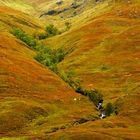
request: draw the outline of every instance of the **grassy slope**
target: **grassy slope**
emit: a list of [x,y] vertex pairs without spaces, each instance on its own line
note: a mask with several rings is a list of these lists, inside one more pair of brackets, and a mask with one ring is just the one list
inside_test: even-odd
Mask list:
[[[139,3],[135,3],[131,4],[117,4],[111,7],[112,9],[108,8],[104,12],[104,14],[99,11],[102,9],[97,9],[100,14],[98,14],[95,16],[88,17],[89,22],[83,23],[81,19],[82,27],[81,24],[75,25],[75,29],[74,29],[63,35],[47,40],[46,43],[54,46],[63,46],[66,48],[74,48],[74,51],[68,56],[65,59],[59,66],[60,69],[64,69],[66,71],[70,70],[74,71],[81,80],[82,85],[86,88],[95,88],[101,90],[105,98],[105,102],[109,101],[114,102],[119,98],[119,105],[120,111],[118,116],[114,117],[110,117],[102,121],[88,123],[84,125],[79,127],[66,130],[64,135],[61,131],[56,133],[52,139],[56,136],[57,137],[64,137],[64,139],[92,139],[98,139],[139,139],[139,127],[140,119],[139,117],[140,113],[139,106],[140,98],[139,94],[140,84],[140,45],[140,19],[139,21],[140,13],[140,7]],[[80,24],[80,18],[79,21]]]
[[[6,136],[6,135],[19,136],[21,132],[24,135],[31,135],[31,140],[34,137],[41,139],[71,139],[80,140],[84,139],[88,140],[95,139],[139,139],[139,130],[140,126],[139,109],[139,68],[140,66],[139,61],[140,57],[139,48],[140,44],[139,37],[140,30],[139,25],[140,8],[138,4],[128,5],[116,5],[111,7],[101,3],[96,9],[89,10],[85,12],[81,16],[71,19],[74,24],[74,28],[67,33],[60,35],[46,41],[46,43],[54,47],[64,46],[64,47],[69,48],[73,47],[74,51],[68,56],[65,59],[59,66],[62,69],[75,71],[78,77],[80,77],[83,86],[87,88],[96,88],[102,91],[105,98],[105,102],[109,101],[114,102],[118,99],[120,111],[118,116],[112,116],[106,119],[93,122],[89,122],[85,124],[63,130],[60,130],[55,133],[44,133],[55,129],[52,127],[58,127],[76,119],[87,114],[91,111],[95,111],[87,100],[83,99],[79,102],[74,102],[73,99],[77,95],[70,89],[57,77],[48,70],[37,63],[32,58],[34,52],[24,47],[22,43],[18,41],[6,32],[1,33],[0,40],[2,48],[0,52],[2,57],[0,66],[2,66],[1,73],[1,108],[0,122],[6,122],[1,124],[1,135]],[[8,23],[1,22],[2,27],[10,28],[9,23],[18,24],[17,26],[22,28],[28,32],[34,31],[32,27],[27,26],[17,22],[10,22],[9,17],[5,18],[8,12],[2,8],[1,16],[4,21]],[[16,18],[19,12],[15,11]],[[46,89],[46,83],[50,84]],[[32,21],[28,16],[28,21]],[[41,77],[37,77],[38,73]],[[68,94],[70,98],[66,98]],[[5,11],[5,15],[3,16],[4,11]],[[21,12],[18,16],[19,19]],[[11,117],[13,121],[11,123]]]
[[[34,9],[35,13],[34,15],[37,17],[40,17],[41,14],[46,13],[50,10],[63,11],[64,9],[68,9],[66,11],[56,15],[50,16],[45,15],[40,18],[40,20],[46,24],[50,24],[51,23],[60,28],[63,29],[65,25],[66,20],[67,21],[73,24],[73,23],[77,22],[76,23],[80,20],[80,24],[81,22],[85,22],[89,19],[87,18],[93,16],[94,13],[95,15],[95,10],[94,12],[93,6],[96,6],[96,8],[100,7],[101,9],[103,9],[103,7],[107,7],[105,6],[101,7],[101,6],[99,3],[97,7],[94,0],[77,0],[77,5],[82,4],[77,8],[72,8],[72,4],[74,3],[74,0],[63,0],[63,3],[60,5],[58,5],[56,4],[57,0],[46,0],[48,1],[42,0],[36,0],[32,1],[32,0],[29,2],[28,0],[28,4],[32,5]],[[104,4],[106,5],[108,3]],[[83,20],[80,19],[83,18]],[[25,1],[27,0],[23,0]],[[92,8],[93,10],[91,10]],[[87,15],[88,12],[88,16]],[[96,11],[97,13],[97,10]],[[75,13],[77,14],[74,14]]]
[[[0,35],[0,98],[0,137],[11,136],[24,136],[28,135],[32,136],[36,135],[38,136],[48,132],[53,131],[54,127],[59,127],[70,123],[93,112],[96,112],[95,109],[89,101],[85,98],[77,94],[70,88],[57,76],[45,67],[36,62],[33,57],[36,53],[32,50],[28,49],[26,45],[22,42],[9,34],[8,30],[9,30],[14,26],[19,27],[28,32],[33,33],[35,29],[42,30],[42,28],[38,22],[32,19],[28,15],[12,9],[4,7],[0,7],[0,26],[2,29]],[[72,100],[75,98],[80,98],[81,100],[76,101]]]
[[[56,2],[56,0],[46,0],[48,1],[44,0],[0,0],[0,5],[5,6],[11,7],[11,8],[19,10],[24,12],[27,13],[31,14],[32,12],[32,14],[37,12],[46,11],[51,7],[54,8],[54,6],[57,7]],[[67,1],[66,2],[67,4]]]
[[29,13],[34,10],[34,9],[31,4],[27,3],[26,1],[20,0],[0,0],[0,5],[6,6],[19,10]]
[[27,14],[25,14],[19,11],[12,9],[8,7],[6,7],[0,6],[0,30],[3,31],[8,31],[12,28],[14,27],[21,28],[27,32],[31,34],[37,31],[42,31],[42,24],[41,24],[37,21],[38,20],[33,18]]

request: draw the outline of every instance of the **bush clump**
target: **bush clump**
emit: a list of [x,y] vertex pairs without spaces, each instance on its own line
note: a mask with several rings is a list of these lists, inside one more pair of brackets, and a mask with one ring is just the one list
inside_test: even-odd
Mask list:
[[112,103],[107,103],[105,110],[106,110],[106,116],[110,116],[114,111],[114,107]]
[[26,43],[27,45],[34,49],[36,48],[37,42],[34,38],[26,33],[22,30],[18,28],[13,28],[11,31],[11,33],[19,39]]
[[84,90],[84,95],[88,96],[91,101],[96,105],[98,104],[100,100],[103,100],[103,96],[97,89],[93,89],[91,90]]
[[34,58],[39,62],[44,65],[49,67],[50,69],[56,73],[58,72],[57,65],[58,63],[62,61],[67,53],[65,52],[63,48],[58,48],[60,49],[53,50],[48,47],[41,45],[43,46],[38,47],[39,50],[38,50],[37,54]]
[[[80,82],[79,78],[75,79],[73,78],[76,77],[75,72],[71,70],[70,69],[67,73],[63,71],[59,71],[59,75],[61,78],[62,79],[67,83],[68,83],[68,85],[72,87],[77,93],[78,89],[80,89]],[[79,92],[78,91],[78,93],[79,93]]]
[[70,71],[66,73],[64,71],[60,71],[62,72],[59,72],[59,75],[61,78],[62,79],[67,83],[68,83],[68,85],[72,87],[76,92],[88,97],[89,97],[89,98],[96,106],[99,102],[99,101],[103,100],[103,96],[97,89],[87,90],[83,89],[80,83],[80,80],[78,78],[74,80],[75,75],[73,71]]
[[45,29],[47,33],[48,38],[49,37],[54,36],[60,34],[60,31],[52,24],[49,25],[45,27],[47,28]]
[[[57,64],[62,61],[67,53],[69,53],[69,51],[65,52],[63,47],[61,47],[57,49],[52,49],[46,46],[41,43],[37,42],[36,39],[42,39],[46,38],[46,33],[43,33],[39,34],[39,36],[36,34],[34,34],[34,37],[31,36],[26,33],[22,30],[18,28],[13,28],[11,32],[11,33],[19,39],[26,43],[29,46],[37,51],[37,53],[35,57],[34,57],[37,61],[46,66],[47,66],[53,71],[58,74],[58,71]],[[54,35],[58,34],[58,29],[52,25],[50,25],[46,27],[46,30],[49,35],[50,37],[50,35]]]

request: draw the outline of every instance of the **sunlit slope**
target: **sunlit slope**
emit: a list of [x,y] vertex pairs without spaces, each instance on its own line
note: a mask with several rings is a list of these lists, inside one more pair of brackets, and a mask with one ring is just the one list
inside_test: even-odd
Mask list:
[[40,11],[45,9],[47,9],[45,8],[49,6],[45,6],[51,3],[54,4],[52,3],[56,3],[56,0],[46,0],[48,1],[44,0],[0,0],[0,4],[1,6],[5,6],[15,9],[22,11],[26,13],[33,14],[33,13],[38,11],[39,9]]
[[[0,19],[2,20],[0,28],[2,28],[0,35],[0,137],[13,136],[21,137],[26,136],[43,135],[53,131],[57,127],[65,126],[76,120],[96,112],[95,108],[92,103],[85,98],[77,94],[66,84],[56,75],[47,68],[43,66],[34,60],[35,52],[29,48],[26,44],[12,36],[9,32],[13,26],[15,27],[19,27],[28,33],[32,34],[36,29],[42,29],[34,20],[30,20],[31,18],[25,15],[18,11],[7,8],[1,7]],[[19,23],[20,20],[27,21],[28,25],[21,22]],[[75,102],[74,97],[78,100]],[[10,18],[12,15],[12,21]],[[21,18],[23,15],[23,19]]]
[[[80,140],[78,139],[85,140],[97,140],[95,139],[104,140],[115,140],[122,139],[139,140],[140,135],[139,132],[139,125],[137,128],[132,121],[125,118],[117,118],[119,117],[107,120],[108,119],[106,119],[102,121],[90,122],[87,123],[79,126],[68,129],[63,132],[64,131],[60,131],[56,133],[50,134],[47,138],[50,140],[56,139],[60,139],[63,137],[64,140]],[[64,133],[65,131],[65,135]]]
[[39,31],[42,30],[42,26],[39,21],[38,21],[27,14],[21,12],[14,9],[8,8],[10,7],[7,7],[3,6],[5,7],[0,6],[0,30],[3,31],[8,31],[12,28],[16,27],[17,28],[21,28],[27,32],[31,34],[35,32],[35,31]]
[[48,1],[44,0],[0,0],[0,5],[2,6],[6,6],[11,8],[16,9],[29,14],[32,14],[39,11],[48,10],[48,6],[51,6],[56,4],[57,0],[46,0]]
[[69,128],[64,131],[61,130],[55,133],[50,134],[47,138],[50,140],[63,138],[65,140],[80,140],[78,139],[85,140],[97,139],[102,140],[115,140],[122,139],[139,140],[140,134],[139,132],[140,128],[140,120],[139,113],[140,109],[139,108],[139,104],[140,100],[139,93],[138,93],[134,95],[125,96],[119,99],[118,104],[119,110],[119,114],[116,116],[111,116],[106,118],[102,120],[90,121],[84,124],[80,125],[76,127]]
[[6,6],[19,10],[23,11],[27,13],[29,13],[34,10],[33,6],[24,0],[0,0],[0,5],[5,6]]
[[56,137],[65,137],[65,139],[84,139],[88,140],[93,139],[140,139],[139,131],[140,117],[139,119],[140,111],[139,107],[140,97],[140,92],[139,94],[140,86],[140,9],[140,4],[134,4],[124,5],[119,4],[115,6],[110,10],[101,15],[96,17],[86,24],[78,27],[78,24],[76,29],[74,29],[63,35],[56,37],[52,39],[46,40],[46,44],[53,44],[54,48],[58,44],[67,48],[73,48],[73,52],[67,56],[64,60],[59,66],[59,68],[67,72],[72,70],[80,78],[82,87],[89,89],[95,88],[101,91],[104,96],[105,102],[116,102],[119,109],[119,112],[117,116],[113,116],[106,118],[106,119],[88,123],[77,127],[66,130],[64,135],[62,131],[56,133],[52,139]]
[[107,13],[100,16],[98,16],[87,24],[81,27],[77,26],[77,30],[72,30],[65,34],[45,41],[48,44],[53,44],[55,48],[55,46],[63,46],[67,48],[73,48],[73,52],[67,56],[64,60],[59,66],[60,68],[66,70],[64,71],[74,70],[81,79],[81,83],[84,87],[89,88],[94,87],[103,91],[104,95],[109,96],[118,96],[122,93],[127,93],[133,91],[134,92],[133,88],[137,87],[138,83],[140,82],[138,77],[139,75],[139,54],[140,56],[139,50],[140,42],[139,38],[140,28],[139,23],[140,25],[139,15],[140,17],[139,5],[130,5],[126,7],[124,6],[119,6],[115,8]]

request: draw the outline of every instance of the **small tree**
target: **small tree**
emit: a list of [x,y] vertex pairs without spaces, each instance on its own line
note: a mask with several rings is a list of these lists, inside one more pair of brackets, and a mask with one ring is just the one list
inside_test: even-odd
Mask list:
[[114,108],[112,104],[113,103],[108,103],[106,106],[106,110],[105,108],[106,112],[106,115],[109,116],[114,112]]
[[33,58],[35,59],[39,62],[41,63],[44,59],[42,53],[38,52],[40,53],[36,53],[38,54]]
[[11,33],[19,39],[26,43],[27,45],[34,49],[36,49],[36,47],[37,41],[31,36],[26,33],[22,30],[18,28],[13,28],[11,31]]
[[52,24],[51,24],[47,26],[46,27],[46,31],[48,35],[48,37],[58,35],[59,33],[58,29]]
[[61,62],[64,58],[66,54],[66,53],[63,47],[62,47],[58,48],[58,49],[53,51],[54,53],[54,54],[53,58],[55,63],[57,63]]

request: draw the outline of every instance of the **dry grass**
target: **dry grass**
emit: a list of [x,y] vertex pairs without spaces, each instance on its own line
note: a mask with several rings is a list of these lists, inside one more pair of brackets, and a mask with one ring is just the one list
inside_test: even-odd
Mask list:
[[[92,106],[92,104],[85,98],[78,95],[66,84],[55,74],[45,67],[36,62],[33,58],[36,53],[32,50],[28,49],[26,45],[22,42],[11,35],[5,30],[0,33],[0,85],[0,133],[1,137],[4,136],[21,136],[40,134],[44,133],[50,129],[59,125],[62,125],[70,122],[96,111]],[[75,103],[74,98],[80,98],[81,100]]]
[[[139,110],[140,68],[140,22],[139,18],[140,14],[140,8],[139,4],[131,4],[127,5],[119,4],[111,6],[107,6],[106,3],[100,4],[95,11],[96,15],[90,16],[92,11],[88,10],[79,17],[75,17],[71,20],[78,20],[74,23],[74,27],[70,31],[58,36],[45,40],[44,42],[55,48],[62,46],[67,49],[69,48],[73,48],[73,52],[66,57],[62,63],[60,63],[59,68],[66,71],[71,70],[75,72],[76,77],[80,77],[82,86],[89,89],[91,88],[95,88],[101,91],[104,96],[105,102],[106,103],[110,101],[117,104],[119,111],[118,116],[113,115],[103,120],[91,121],[81,125],[71,126],[71,122],[90,115],[91,114],[98,114],[94,106],[85,98],[77,94],[56,75],[45,67],[36,62],[33,58],[35,54],[34,50],[29,50],[24,43],[16,39],[11,35],[7,31],[13,26],[19,27],[31,34],[38,30],[43,30],[43,28],[39,21],[33,20],[30,16],[9,8],[1,7],[0,10],[0,29],[4,29],[0,34],[0,118],[0,133],[1,137],[6,137],[10,136],[14,139],[27,139],[44,139],[53,140],[57,139],[76,140],[107,139],[105,140],[124,139],[134,139],[138,140],[140,136],[139,131],[140,125]],[[81,100],[74,101],[74,98],[80,98]]]
[[[101,15],[95,17],[94,20],[91,20],[83,26],[77,27],[69,32],[65,34],[46,41],[47,44],[51,44],[53,48],[54,47],[59,44],[67,48],[73,48],[73,52],[68,56],[65,59],[58,67],[66,71],[70,70],[75,71],[76,75],[81,79],[82,86],[86,88],[95,88],[101,90],[103,94],[106,101],[116,102],[119,98],[118,105],[120,109],[118,117],[112,117],[98,122],[102,124],[100,126],[97,122],[93,122],[95,126],[96,131],[94,132],[90,126],[92,122],[77,128],[73,128],[65,131],[66,135],[64,135],[62,131],[55,134],[54,137],[64,137],[64,139],[73,139],[68,137],[73,135],[77,138],[77,134],[73,134],[74,132],[79,133],[79,137],[85,139],[90,139],[90,132],[92,133],[93,139],[97,139],[94,133],[98,133],[98,139],[105,139],[104,136],[111,136],[106,139],[139,139],[139,124],[140,120],[139,115],[139,89],[140,77],[139,73],[140,63],[140,46],[140,25],[139,27],[140,22],[139,18],[140,10],[139,12],[140,7],[139,4],[126,5],[120,4],[114,7],[107,12]],[[106,123],[111,120],[111,124]],[[118,120],[118,124],[114,123]],[[105,127],[112,127],[109,129]]]

